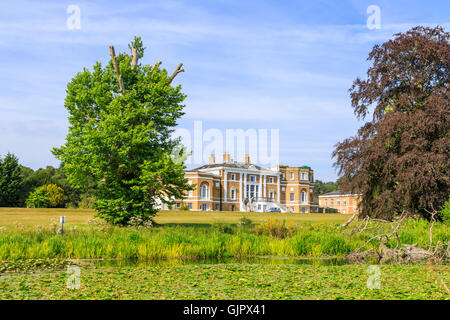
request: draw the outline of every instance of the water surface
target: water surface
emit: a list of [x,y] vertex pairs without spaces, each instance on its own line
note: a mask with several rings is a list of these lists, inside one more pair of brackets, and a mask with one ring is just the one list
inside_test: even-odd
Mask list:
[[291,264],[296,265],[338,266],[351,263],[347,259],[334,257],[330,258],[303,258],[281,257],[270,256],[268,257],[241,257],[239,258],[233,257],[197,259],[187,258],[161,259],[143,260],[121,259],[91,259],[75,260],[80,263],[91,265],[98,267],[115,267],[136,266],[140,267],[151,266],[168,266],[191,265],[207,265],[230,264],[246,264],[269,265]]

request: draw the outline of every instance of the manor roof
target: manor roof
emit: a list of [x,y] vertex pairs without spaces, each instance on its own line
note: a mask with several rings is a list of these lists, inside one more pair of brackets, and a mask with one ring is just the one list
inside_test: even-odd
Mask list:
[[206,164],[199,167],[193,169],[187,170],[185,171],[195,171],[207,169],[222,168],[220,167],[226,168],[243,169],[264,170],[269,170],[267,169],[250,163],[240,162],[227,162],[223,163],[220,163]]
[[320,197],[324,197],[341,196],[356,196],[360,194],[345,193],[340,191],[333,191],[335,192],[331,192],[324,194],[318,196]]

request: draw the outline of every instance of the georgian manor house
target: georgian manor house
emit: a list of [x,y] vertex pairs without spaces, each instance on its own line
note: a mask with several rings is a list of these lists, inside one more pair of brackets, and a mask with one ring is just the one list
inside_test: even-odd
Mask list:
[[194,169],[185,171],[185,176],[189,184],[195,184],[195,189],[187,194],[185,199],[176,201],[176,208],[186,207],[192,210],[212,211],[247,211],[264,212],[277,207],[283,212],[318,212],[318,200],[313,194],[314,171],[308,166],[297,167],[279,166],[272,168],[264,168],[250,163],[250,155],[245,155],[243,162],[233,161],[229,153],[225,152],[221,163],[216,163],[214,154],[210,156],[209,163]]

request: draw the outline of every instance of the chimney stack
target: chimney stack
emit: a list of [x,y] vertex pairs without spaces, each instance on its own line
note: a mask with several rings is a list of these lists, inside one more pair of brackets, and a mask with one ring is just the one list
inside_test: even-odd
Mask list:
[[248,164],[249,162],[250,164],[250,158],[249,154],[245,154],[244,157],[244,163]]
[[210,154],[209,160],[209,164],[214,164],[215,162],[215,154]]
[[223,155],[223,161],[224,163],[228,163],[231,162],[231,157],[229,153],[227,152],[226,151]]

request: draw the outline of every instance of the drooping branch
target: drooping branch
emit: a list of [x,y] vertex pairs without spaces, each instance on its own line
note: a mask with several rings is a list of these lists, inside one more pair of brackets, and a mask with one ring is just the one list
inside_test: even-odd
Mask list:
[[110,53],[112,60],[114,68],[114,70],[118,79],[120,92],[121,92],[123,96],[124,92],[124,88],[122,76],[116,59],[115,53],[114,46],[110,46]]
[[169,80],[169,84],[171,83],[174,78],[175,78],[178,73],[183,72],[186,70],[182,69],[183,64],[181,62],[177,67],[173,73],[170,77]]
[[136,67],[138,59],[137,50],[136,48],[132,48],[132,53],[131,64],[131,68],[133,71]]

